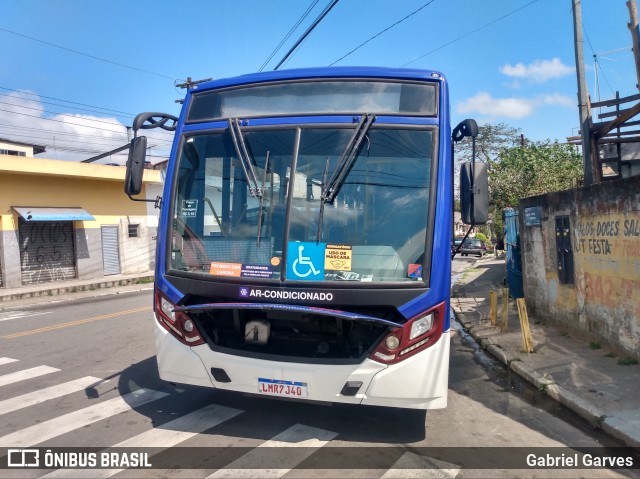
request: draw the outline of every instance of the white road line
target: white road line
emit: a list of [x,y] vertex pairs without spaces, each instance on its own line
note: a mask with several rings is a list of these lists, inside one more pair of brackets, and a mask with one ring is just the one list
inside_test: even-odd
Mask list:
[[[148,447],[166,449],[174,446],[194,436],[218,425],[242,413],[242,410],[214,404],[205,407],[180,417],[153,429],[144,432],[112,446],[114,448],[139,448]],[[84,470],[61,469],[41,477],[52,478],[74,478],[103,479],[108,478],[122,471],[124,469],[106,469]]]
[[[336,432],[296,424],[231,463],[226,467],[210,475],[207,479],[232,478],[264,478],[269,479],[280,478],[286,474],[338,435]],[[270,447],[288,448],[287,453],[278,454],[278,461],[283,468],[269,468],[273,464],[259,449]],[[260,467],[262,462],[265,467]],[[264,464],[265,460],[270,462]]]
[[381,478],[382,479],[444,479],[457,477],[461,469],[458,465],[446,462],[411,452],[405,452]]
[[0,322],[14,319],[23,318],[42,315],[51,313],[51,311],[36,312],[32,311],[8,311],[4,312],[0,312]]
[[140,389],[122,396],[114,398],[23,429],[7,435],[0,438],[0,447],[10,447],[15,448],[32,446],[74,430],[156,400],[168,395],[169,393]]
[[91,385],[101,381],[101,379],[94,377],[85,377],[71,381],[35,391],[19,396],[5,400],[0,401],[0,415],[5,414],[50,400],[56,398],[82,390]]
[[5,357],[0,357],[0,365],[8,364],[11,363],[16,362],[19,360]]
[[11,384],[36,377],[59,371],[59,369],[47,366],[38,366],[36,367],[19,371],[0,376],[0,386]]

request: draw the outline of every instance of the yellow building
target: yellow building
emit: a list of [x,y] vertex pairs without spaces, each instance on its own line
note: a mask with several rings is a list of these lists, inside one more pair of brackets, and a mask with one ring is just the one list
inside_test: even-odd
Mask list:
[[[0,286],[11,288],[23,285],[78,279],[98,278],[106,275],[150,272],[154,267],[155,239],[158,222],[153,203],[131,201],[124,193],[125,167],[111,166],[34,158],[29,156],[0,154]],[[162,193],[162,171],[145,170],[141,198],[154,199]]]

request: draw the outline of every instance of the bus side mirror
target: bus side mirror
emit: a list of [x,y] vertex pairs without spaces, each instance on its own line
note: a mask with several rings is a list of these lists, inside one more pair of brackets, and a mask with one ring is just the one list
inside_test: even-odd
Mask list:
[[460,177],[460,190],[461,212],[463,223],[471,225],[479,225],[486,224],[488,217],[489,196],[488,191],[488,176],[486,164],[478,162],[465,162],[461,164]]
[[142,182],[143,172],[146,154],[147,142],[147,138],[143,136],[133,138],[130,145],[128,159],[126,165],[125,188],[125,192],[129,197],[139,194],[142,188]]
[[454,142],[458,142],[467,137],[476,138],[479,132],[478,126],[476,121],[472,119],[465,119],[457,125],[454,129],[452,133],[452,138]]

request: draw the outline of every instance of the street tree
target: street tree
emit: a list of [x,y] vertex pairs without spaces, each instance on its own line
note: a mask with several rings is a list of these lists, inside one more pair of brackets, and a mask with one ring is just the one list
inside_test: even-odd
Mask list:
[[[574,187],[581,183],[583,177],[581,156],[575,147],[550,141],[538,142],[525,141],[519,129],[501,123],[493,125],[489,123],[479,127],[479,133],[476,139],[476,160],[486,163],[489,175],[491,223],[492,234],[499,238],[503,236],[502,210],[509,207],[517,207],[519,199]],[[471,160],[472,144],[468,138],[456,145],[455,155],[456,163]]]
[[[521,134],[519,129],[510,126],[502,123],[494,124],[486,124],[479,127],[478,135],[476,138],[476,159],[488,164],[491,160],[495,160],[501,151],[519,145],[521,141]],[[455,158],[457,164],[464,161],[471,161],[472,157],[472,145],[471,138],[467,137],[462,141],[455,145]]]
[[583,175],[581,155],[574,146],[546,141],[530,143],[526,146],[503,149],[497,158],[489,161],[490,202],[494,208],[500,211],[508,207],[517,207],[518,201],[522,198],[575,187],[582,182]]
[[[522,143],[520,130],[503,123],[493,124],[488,123],[479,127],[478,135],[476,138],[476,160],[485,163],[490,171],[492,165],[498,158],[501,151],[515,147]],[[472,160],[472,143],[471,138],[466,138],[455,145],[455,174],[454,181],[458,182],[459,170],[459,166],[461,162]],[[490,225],[491,235],[501,239],[503,235],[502,214],[501,210],[498,210],[490,196],[490,213],[493,218]],[[454,191],[458,192],[460,188],[456,187]]]

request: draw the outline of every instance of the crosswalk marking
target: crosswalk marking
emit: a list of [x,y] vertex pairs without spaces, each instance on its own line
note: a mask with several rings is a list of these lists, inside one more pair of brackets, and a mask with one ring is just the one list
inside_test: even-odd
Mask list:
[[0,438],[0,447],[10,447],[15,448],[32,446],[43,442],[52,438],[85,426],[167,396],[168,393],[151,390],[140,389],[125,395],[108,400],[23,429],[7,435]]
[[[296,424],[231,463],[226,467],[210,475],[207,479],[232,478],[259,478],[273,479],[280,478],[286,474],[338,435],[334,432],[300,424]],[[272,447],[290,448],[285,455],[279,457],[280,463],[287,468],[279,468],[259,467],[264,462],[264,456],[261,452],[260,448],[274,448]]]
[[16,362],[19,360],[5,357],[0,357],[0,365],[8,364],[11,363]]
[[38,366],[32,368],[19,371],[12,373],[7,374],[0,376],[0,386],[2,386],[14,383],[36,377],[48,374],[59,371],[59,369],[47,366]]
[[14,319],[23,318],[42,315],[51,313],[51,311],[43,311],[39,312],[31,311],[8,311],[0,313],[0,322]]
[[411,452],[406,452],[396,461],[392,467],[385,472],[380,479],[444,479],[457,477],[461,469],[458,465],[446,462]]
[[[160,426],[144,432],[138,435],[114,445],[113,448],[135,448],[146,447],[166,449],[176,445],[194,436],[218,425],[242,413],[242,410],[214,404],[205,407],[180,417]],[[41,477],[52,478],[74,478],[103,479],[113,476],[124,469],[106,469],[84,470],[61,469]]]
[[[254,478],[279,479],[293,471],[336,437],[338,433],[301,424],[296,424],[266,441],[207,477],[207,479],[236,478]],[[0,447],[23,448],[41,444],[51,439],[170,395],[160,391],[140,389],[122,396],[107,400],[0,437]],[[103,450],[126,448],[155,448],[154,454],[160,453],[242,414],[243,410],[216,404],[210,404],[108,447]],[[389,469],[304,469],[305,477],[325,477],[339,471],[341,476],[354,479],[374,476],[382,479],[455,478],[461,471],[460,466],[406,451]],[[87,376],[0,401],[0,416],[83,390],[100,382],[99,378]],[[73,478],[106,479],[127,470],[126,469],[58,469],[39,477],[69,479]],[[48,366],[40,366],[0,376],[0,386],[60,371]],[[0,365],[16,362],[16,359],[0,357]],[[202,477],[210,471],[203,469],[196,471]],[[274,457],[275,447],[282,450]]]
[[5,400],[0,401],[0,415],[4,414],[44,402],[51,399],[56,398],[82,390],[91,385],[101,381],[99,378],[89,376],[78,379],[46,388]]
[[460,470],[461,469],[436,469],[432,468],[428,469],[403,469],[391,468],[385,472],[380,479],[452,479],[456,478]]

